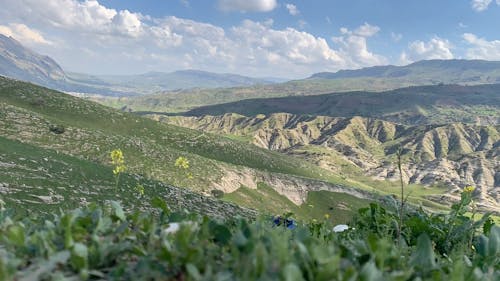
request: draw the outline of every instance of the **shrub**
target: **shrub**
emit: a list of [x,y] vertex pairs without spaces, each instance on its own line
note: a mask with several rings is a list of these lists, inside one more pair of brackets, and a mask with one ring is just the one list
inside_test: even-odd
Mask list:
[[224,197],[224,192],[222,190],[214,189],[210,191],[212,192],[211,193],[213,197],[220,199]]
[[49,129],[52,133],[59,134],[63,134],[65,131],[65,127],[62,125],[51,125],[50,124]]

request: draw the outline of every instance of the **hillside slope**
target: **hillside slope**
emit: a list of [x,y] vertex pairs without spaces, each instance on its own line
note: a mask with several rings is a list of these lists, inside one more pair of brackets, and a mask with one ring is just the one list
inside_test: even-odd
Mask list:
[[[226,193],[234,193],[243,186],[255,190],[258,184],[265,184],[296,206],[302,206],[308,199],[309,192],[322,191],[346,193],[359,198],[373,198],[374,187],[360,186],[304,160],[285,155],[212,134],[159,123],[151,120],[115,110],[65,94],[23,82],[0,78],[0,136],[10,140],[15,140],[37,147],[51,150],[101,165],[110,165],[109,154],[113,149],[119,148],[123,150],[128,173],[143,175],[147,178],[187,188],[209,196],[214,188],[222,190]],[[190,162],[189,174],[175,167],[173,162],[180,156],[186,157]],[[229,199],[249,202],[244,199],[245,194],[237,193]],[[394,186],[385,193],[393,193],[398,188]],[[326,210],[314,212],[317,214],[326,211],[330,208],[325,205]],[[24,185],[33,186],[28,180]],[[414,198],[427,202],[426,198]],[[440,190],[436,194],[444,192]]]
[[435,185],[452,187],[451,195],[458,192],[467,185],[476,185],[476,197],[484,207],[500,210],[500,125],[492,126],[482,126],[457,123],[438,125],[413,126],[403,125],[377,119],[357,117],[348,118],[296,115],[281,113],[266,116],[262,115],[247,117],[235,114],[226,114],[222,116],[184,117],[167,117],[159,115],[150,115],[154,119],[199,130],[232,135],[260,147],[304,158],[324,168],[353,178],[367,174],[377,179],[399,180],[396,164],[396,154],[399,147],[403,148],[404,172],[404,181],[409,184]]
[[453,122],[463,122],[475,124],[500,124],[500,84],[469,86],[449,85],[410,87],[377,93],[363,92],[354,92],[336,93],[313,96],[289,97],[266,99],[252,99],[236,102],[196,108],[186,113],[186,115],[200,116],[205,115],[222,115],[226,113],[236,113],[247,116],[276,113],[283,112],[302,115],[317,115],[337,117],[351,117],[355,116],[372,117],[405,124],[441,124]]

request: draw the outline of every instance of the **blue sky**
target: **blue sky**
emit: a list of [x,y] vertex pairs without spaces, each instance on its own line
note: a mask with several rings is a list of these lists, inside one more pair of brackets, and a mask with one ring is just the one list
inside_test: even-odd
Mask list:
[[172,71],[182,69],[199,69],[217,72],[228,72],[254,76],[274,76],[290,78],[306,77],[315,72],[357,68],[385,64],[401,65],[424,59],[450,59],[454,58],[500,60],[500,0],[264,0],[6,0],[0,0],[0,33],[11,36],[30,48],[52,57],[69,71],[103,74],[131,74],[152,71]]

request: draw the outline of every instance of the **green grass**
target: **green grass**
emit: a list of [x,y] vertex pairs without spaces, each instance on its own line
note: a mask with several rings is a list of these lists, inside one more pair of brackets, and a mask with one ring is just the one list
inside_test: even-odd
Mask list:
[[[208,214],[221,217],[233,212],[247,216],[255,213],[220,201],[178,188],[134,174],[121,174],[118,189],[115,185],[115,179],[112,172],[112,168],[64,154],[53,150],[41,148],[0,137],[0,180],[1,188],[0,197],[8,208],[14,209],[19,213],[53,213],[61,209],[70,209],[91,203],[101,204],[110,200],[121,201],[125,208],[140,210],[150,207],[151,199],[158,196],[167,202],[170,208],[175,210],[188,209],[195,212]],[[142,185],[145,189],[145,196],[140,196],[136,190],[137,185]]]
[[330,215],[329,221],[335,224],[344,223],[350,221],[359,208],[367,206],[370,200],[361,199],[347,194],[335,192],[323,191],[312,191],[308,193],[306,201],[302,205],[297,205],[284,196],[265,184],[259,183],[256,190],[243,186],[234,192],[223,195],[225,200],[236,203],[239,205],[258,209],[270,215],[282,215],[288,212],[294,213],[293,217],[300,220],[306,220],[311,219],[323,220],[326,214]]

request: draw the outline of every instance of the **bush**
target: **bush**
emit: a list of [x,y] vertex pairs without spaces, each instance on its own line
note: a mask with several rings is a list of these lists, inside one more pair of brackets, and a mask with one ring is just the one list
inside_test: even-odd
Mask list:
[[51,125],[50,124],[49,129],[52,133],[59,134],[63,134],[65,131],[65,127],[61,125]]
[[211,193],[213,197],[220,199],[224,197],[224,192],[222,190],[214,189],[210,191],[212,192]]
[[[500,227],[481,221],[472,223],[459,216],[467,199],[468,194],[449,214],[445,215],[448,225],[419,210],[412,214],[421,218],[425,231],[416,231],[422,226],[407,225],[403,227],[408,245],[395,243],[393,225],[399,221],[390,212],[375,204],[361,211],[357,219],[351,223],[349,230],[336,234],[327,221],[310,224],[298,224],[294,230],[273,226],[273,221],[266,217],[250,222],[244,219],[220,220],[181,212],[172,214],[167,206],[158,202],[151,203],[160,209],[159,213],[124,211],[116,201],[101,209],[95,205],[46,217],[13,218],[7,210],[0,210],[0,280],[60,280],[64,277],[69,280],[83,279],[100,280],[328,280],[500,280]],[[443,242],[441,236],[449,236],[456,229],[473,244],[469,247],[443,247],[442,251],[435,249]],[[487,231],[482,233],[476,228],[482,225]]]

